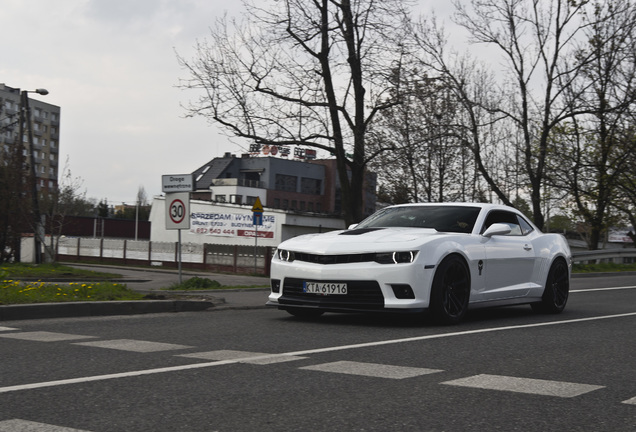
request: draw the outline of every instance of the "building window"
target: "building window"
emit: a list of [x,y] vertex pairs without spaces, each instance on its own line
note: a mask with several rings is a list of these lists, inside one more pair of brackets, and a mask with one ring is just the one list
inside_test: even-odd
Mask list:
[[302,211],[304,211],[306,207],[306,202],[304,201],[300,201],[300,208],[298,208]]
[[215,199],[218,202],[225,203],[226,201],[226,196],[224,195],[217,195],[216,194]]
[[276,174],[275,179],[275,189],[281,191],[296,192],[297,190],[297,177],[288,175],[280,174]]
[[288,199],[283,199],[282,205],[282,209],[288,209],[289,205],[289,203]]
[[292,200],[291,203],[291,209],[295,210],[296,208],[297,210],[297,202],[296,200]]
[[255,196],[247,196],[247,200],[246,204],[249,205],[254,205],[256,201],[257,197]]
[[274,208],[280,208],[280,198],[274,198]]
[[230,195],[230,202],[236,204],[241,204],[242,200],[242,196],[240,195]]
[[301,192],[305,194],[317,195],[321,195],[321,179],[305,178],[301,178]]

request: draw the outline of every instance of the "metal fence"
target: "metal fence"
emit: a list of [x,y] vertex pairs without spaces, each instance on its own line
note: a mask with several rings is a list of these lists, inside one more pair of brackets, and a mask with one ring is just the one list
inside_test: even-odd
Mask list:
[[[177,268],[179,261],[179,242],[159,242],[107,239],[85,238],[61,238],[57,246],[56,255],[58,261],[94,262],[118,264],[136,264]],[[249,273],[269,275],[273,247],[265,247],[207,244],[181,243],[181,264],[183,268],[188,268],[215,271],[239,273]]]

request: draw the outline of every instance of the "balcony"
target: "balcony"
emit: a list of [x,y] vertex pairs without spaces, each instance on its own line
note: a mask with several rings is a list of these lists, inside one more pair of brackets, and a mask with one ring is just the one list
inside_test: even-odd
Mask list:
[[254,180],[241,179],[235,178],[225,178],[223,179],[214,179],[211,184],[211,186],[238,186],[255,188],[259,188],[263,189],[264,187],[262,182]]

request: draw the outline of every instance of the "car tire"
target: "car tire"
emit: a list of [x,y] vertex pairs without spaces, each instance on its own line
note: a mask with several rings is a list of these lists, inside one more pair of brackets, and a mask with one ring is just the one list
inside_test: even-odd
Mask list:
[[536,312],[555,314],[563,311],[567,302],[569,294],[569,276],[567,264],[563,259],[557,259],[552,265],[549,271],[544,291],[541,302],[531,304],[532,309]]
[[308,320],[320,318],[319,317],[325,313],[319,310],[312,309],[298,308],[292,308],[290,309],[286,309],[287,312],[295,317]]
[[455,324],[462,320],[468,308],[471,286],[470,273],[465,261],[460,257],[456,255],[451,255],[444,259],[437,268],[433,281],[430,302],[430,309],[431,315],[434,321],[441,324]]

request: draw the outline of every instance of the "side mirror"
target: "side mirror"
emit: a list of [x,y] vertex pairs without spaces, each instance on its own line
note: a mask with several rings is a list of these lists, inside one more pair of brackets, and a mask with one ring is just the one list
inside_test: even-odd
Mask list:
[[509,225],[502,223],[495,223],[490,226],[483,234],[484,237],[488,237],[489,238],[495,235],[507,235],[511,233],[511,228]]

